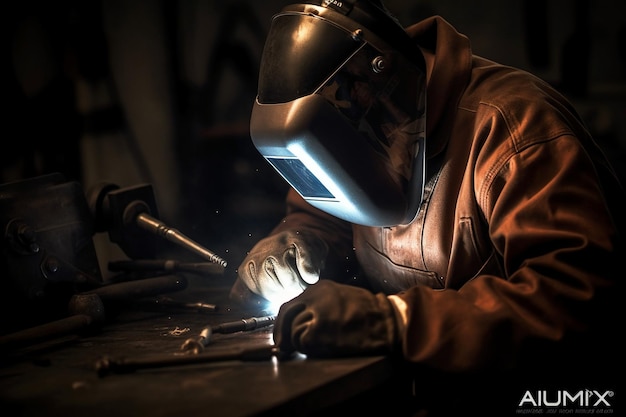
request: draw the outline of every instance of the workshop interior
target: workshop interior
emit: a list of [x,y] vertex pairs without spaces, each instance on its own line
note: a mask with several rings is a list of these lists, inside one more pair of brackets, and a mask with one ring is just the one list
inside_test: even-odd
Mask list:
[[[237,268],[249,249],[282,219],[288,185],[256,150],[249,135],[250,115],[256,93],[261,51],[272,15],[290,1],[115,1],[12,2],[3,14],[8,67],[4,74],[5,147],[0,157],[0,222],[2,234],[0,265],[2,325],[0,331],[0,347],[11,355],[1,361],[4,366],[29,358],[67,347],[68,342],[97,334],[123,320],[126,309],[166,313],[167,321],[180,312],[175,328],[196,330],[148,350],[160,354],[170,349],[206,351],[209,338],[226,335],[235,347],[234,333],[252,331],[266,339],[275,314],[265,308],[228,315],[234,311],[222,294],[235,282]],[[626,183],[626,4],[620,1],[560,0],[534,1],[386,0],[387,7],[405,24],[439,13],[470,38],[476,54],[528,70],[547,80],[570,98]],[[109,358],[98,361],[98,370],[115,371],[168,365],[161,362],[126,362]],[[250,358],[265,360],[275,353],[266,349],[248,352],[233,349],[206,361]],[[11,393],[17,404],[30,395],[29,387]],[[79,344],[74,350],[89,355],[88,346]],[[61,410],[72,409],[67,396]],[[112,354],[126,352],[110,345]],[[142,353],[137,346],[130,353]]]

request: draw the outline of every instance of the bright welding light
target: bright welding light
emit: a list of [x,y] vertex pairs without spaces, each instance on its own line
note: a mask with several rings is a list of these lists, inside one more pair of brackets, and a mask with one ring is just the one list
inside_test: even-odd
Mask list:
[[282,305],[293,298],[298,295],[288,294],[276,294],[270,298],[266,306],[266,310],[269,315],[277,315]]
[[275,302],[269,301],[267,304],[265,311],[270,315],[277,315],[281,305],[284,303],[280,302]]
[[285,290],[281,292],[276,292],[269,295],[264,295],[268,299],[265,309],[268,315],[277,315],[282,305],[296,297],[302,293],[305,290],[299,287],[296,289],[294,287],[291,291]]
[[305,197],[308,201],[315,205],[326,204],[330,203],[335,211],[346,213],[349,218],[360,217],[360,211],[345,194],[342,187],[336,182],[327,170],[320,165],[314,156],[312,156],[302,144],[298,142],[287,144],[287,149],[301,161],[305,166],[328,190],[334,197],[325,204],[324,199],[309,198]]
[[345,196],[341,190],[327,173],[302,145],[300,142],[296,142],[287,144],[287,149],[303,162],[303,163],[326,188],[336,197],[342,200],[345,200]]

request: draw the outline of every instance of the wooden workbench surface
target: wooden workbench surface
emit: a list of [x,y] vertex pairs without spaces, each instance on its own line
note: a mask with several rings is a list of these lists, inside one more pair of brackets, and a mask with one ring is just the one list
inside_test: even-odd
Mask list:
[[[371,392],[389,391],[392,366],[390,359],[378,357],[314,360],[299,356],[283,361],[274,359],[255,361],[227,360],[185,365],[143,369],[127,373],[113,373],[103,376],[96,372],[96,363],[104,357],[119,358],[142,358],[155,355],[170,357],[189,355],[180,350],[185,340],[197,337],[206,326],[262,315],[266,312],[240,309],[229,305],[224,288],[186,290],[169,297],[215,304],[219,307],[214,313],[147,308],[133,304],[117,307],[96,332],[58,337],[15,349],[4,355],[0,370],[0,403],[20,416],[101,416],[114,417],[148,415],[152,417],[204,415],[233,417],[240,416],[319,415],[331,409],[366,409],[376,398]],[[217,353],[272,345],[272,326],[249,331],[214,335],[205,352]]]

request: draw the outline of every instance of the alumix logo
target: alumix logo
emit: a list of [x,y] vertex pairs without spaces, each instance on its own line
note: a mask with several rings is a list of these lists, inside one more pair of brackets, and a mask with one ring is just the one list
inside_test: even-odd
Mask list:
[[567,390],[561,390],[551,391],[543,390],[533,391],[527,390],[523,395],[519,403],[518,407],[607,407],[612,407],[610,400],[614,395],[614,392],[610,390],[601,392],[596,390],[588,389],[583,389],[575,392],[571,392]]

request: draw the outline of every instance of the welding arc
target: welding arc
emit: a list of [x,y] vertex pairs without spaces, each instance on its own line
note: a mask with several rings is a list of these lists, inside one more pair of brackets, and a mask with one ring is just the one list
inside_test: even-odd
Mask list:
[[205,327],[197,338],[188,338],[181,346],[181,350],[196,354],[204,351],[204,349],[210,342],[213,334],[217,333],[221,333],[225,334],[229,333],[233,333],[241,331],[249,331],[270,326],[275,322],[276,316],[271,314],[270,316],[252,317],[231,322],[227,322],[212,326]]

